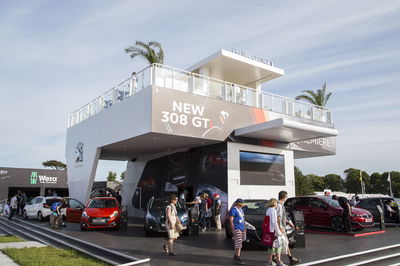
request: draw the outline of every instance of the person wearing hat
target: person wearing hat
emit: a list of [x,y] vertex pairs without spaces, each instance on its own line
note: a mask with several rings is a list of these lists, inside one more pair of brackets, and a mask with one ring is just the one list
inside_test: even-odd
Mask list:
[[242,242],[245,241],[246,237],[245,224],[244,211],[243,213],[242,207],[245,205],[243,199],[239,198],[235,201],[234,205],[229,212],[229,221],[231,229],[232,234],[233,232],[234,240],[234,245],[235,249],[234,258],[234,263],[240,265],[246,264],[245,263],[240,257],[241,250],[242,246]]
[[221,221],[221,202],[219,194],[216,193],[212,196],[214,196],[213,206],[212,211],[213,209],[213,214],[216,226],[216,231],[220,231],[222,230]]

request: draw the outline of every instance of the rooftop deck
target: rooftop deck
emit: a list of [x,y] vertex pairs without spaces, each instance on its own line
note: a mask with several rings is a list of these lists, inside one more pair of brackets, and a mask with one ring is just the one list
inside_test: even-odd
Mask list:
[[256,90],[256,89],[209,77],[168,66],[159,64],[154,64],[147,67],[132,77],[127,79],[71,114],[68,121],[68,128],[73,126],[104,110],[105,110],[142,90],[147,89],[153,86],[172,89],[207,97],[215,98],[220,100],[264,109],[265,110],[303,118],[321,122],[329,124],[333,124],[332,115],[330,111],[326,108],[299,101],[282,96]]

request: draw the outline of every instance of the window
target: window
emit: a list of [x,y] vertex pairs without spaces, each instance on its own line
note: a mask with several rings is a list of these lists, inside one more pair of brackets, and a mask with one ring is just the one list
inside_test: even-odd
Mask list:
[[69,207],[72,208],[76,208],[74,209],[81,208],[82,208],[82,206],[78,201],[71,199],[69,201]]
[[320,209],[326,208],[326,205],[318,199],[314,198],[311,198],[310,201],[310,207],[317,208],[322,208]]
[[285,206],[289,207],[302,206],[308,206],[308,199],[306,198],[291,198],[286,201]]
[[90,203],[88,207],[89,208],[113,208],[117,206],[116,201],[117,200],[111,199],[93,199]]

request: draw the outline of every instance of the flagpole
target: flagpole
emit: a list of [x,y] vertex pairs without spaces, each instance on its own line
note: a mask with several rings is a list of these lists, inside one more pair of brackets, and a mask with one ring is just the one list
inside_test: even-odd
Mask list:
[[388,178],[390,189],[390,196],[393,197],[393,195],[391,183],[391,178],[390,173],[389,171]]
[[362,173],[360,169],[360,177],[359,177],[361,185],[361,193],[364,194],[364,189],[362,177]]

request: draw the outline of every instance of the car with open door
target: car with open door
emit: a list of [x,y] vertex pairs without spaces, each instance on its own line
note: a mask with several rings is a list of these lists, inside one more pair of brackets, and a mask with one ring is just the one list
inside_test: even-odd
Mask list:
[[23,212],[23,217],[26,219],[31,219],[33,218],[39,220],[37,221],[41,221],[49,217],[52,212],[51,212],[50,208],[53,203],[59,201],[61,201],[62,197],[48,196],[50,197],[37,196],[28,202],[25,206]]

